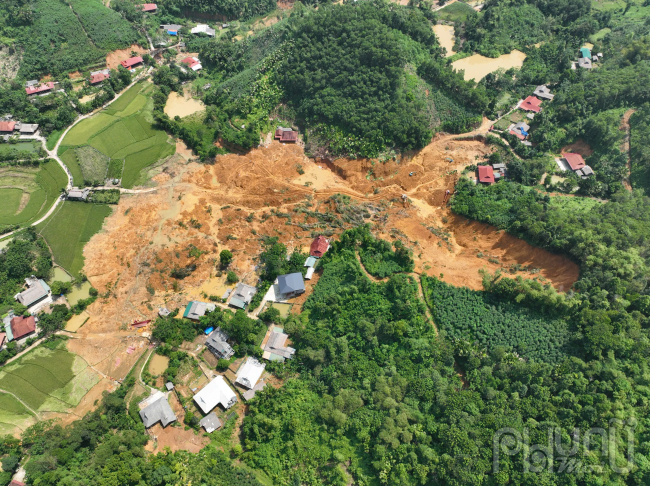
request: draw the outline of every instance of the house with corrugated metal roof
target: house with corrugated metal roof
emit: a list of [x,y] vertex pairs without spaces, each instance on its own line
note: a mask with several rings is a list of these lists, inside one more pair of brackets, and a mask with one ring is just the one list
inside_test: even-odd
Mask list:
[[233,356],[234,352],[231,346],[227,343],[228,335],[219,328],[217,328],[210,333],[206,341],[206,347],[218,358],[225,359],[229,359]]

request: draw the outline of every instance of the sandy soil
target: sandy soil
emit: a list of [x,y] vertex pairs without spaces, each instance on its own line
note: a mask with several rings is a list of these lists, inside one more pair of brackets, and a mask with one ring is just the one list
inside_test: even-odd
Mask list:
[[[98,299],[90,308],[91,319],[81,328],[80,333],[109,333],[111,340],[102,343],[102,350],[78,351],[99,353],[106,373],[116,376],[114,362],[120,349],[133,337],[115,332],[120,326],[133,320],[155,318],[158,307],[183,308],[189,299],[202,298],[206,283],[214,281],[219,252],[228,247],[235,255],[232,269],[245,281],[255,283],[255,258],[260,250],[260,235],[275,235],[290,248],[307,248],[316,229],[299,227],[318,223],[315,218],[292,212],[297,204],[311,204],[310,209],[322,213],[336,210],[329,197],[338,193],[349,195],[354,203],[370,205],[373,215],[365,220],[374,224],[375,233],[390,240],[398,238],[414,250],[417,272],[442,273],[446,282],[481,289],[480,268],[492,271],[515,264],[536,268],[559,289],[567,289],[578,277],[578,267],[567,259],[534,247],[490,226],[467,220],[442,207],[445,191],[453,188],[463,167],[492,150],[480,141],[457,141],[454,136],[437,137],[428,147],[413,155],[383,164],[360,160],[313,161],[305,157],[301,147],[273,142],[267,147],[252,150],[248,154],[219,156],[213,165],[201,165],[178,158],[178,163],[168,165],[155,177],[161,186],[156,192],[123,197],[102,231],[94,236],[85,248],[87,276],[102,295],[110,289],[110,297]],[[190,266],[197,267],[183,280],[171,279],[170,270]],[[190,257],[189,250],[195,246],[202,254]],[[411,204],[403,204],[401,194],[408,194]],[[276,211],[292,216],[292,222],[277,215]],[[307,287],[317,283],[317,274]],[[298,166],[302,167],[304,174],[298,174]],[[291,311],[299,312],[299,304]]]
[[78,71],[76,71],[68,74],[70,80],[72,80],[79,79],[83,77],[82,73]]
[[577,153],[581,155],[585,158],[591,156],[593,153],[593,149],[585,142],[581,139],[576,140],[578,141],[566,146],[561,149],[561,153],[569,152],[573,153]]
[[197,112],[205,111],[205,106],[202,101],[198,100],[192,98],[187,90],[182,96],[175,92],[171,92],[165,105],[164,112],[172,118],[176,116],[183,117],[190,115]]
[[116,69],[120,65],[121,61],[128,59],[132,56],[131,52],[134,51],[139,55],[143,54],[148,53],[148,50],[143,48],[136,44],[135,44],[130,47],[125,49],[117,50],[108,53],[106,59],[106,64],[109,69]]
[[79,102],[82,103],[87,103],[95,98],[96,94],[96,93],[88,95],[87,95],[79,99]]

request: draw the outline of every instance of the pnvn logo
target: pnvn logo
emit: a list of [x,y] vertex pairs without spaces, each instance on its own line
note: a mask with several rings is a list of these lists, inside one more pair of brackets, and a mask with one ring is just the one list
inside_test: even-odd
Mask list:
[[[525,427],[522,432],[513,428],[501,428],[493,435],[493,473],[498,473],[500,469],[500,462],[504,456],[517,456],[521,453],[523,473],[546,473],[567,474],[583,472],[601,473],[606,465],[616,474],[627,474],[632,470],[634,457],[634,429],[636,422],[633,418],[625,422],[618,419],[611,419],[608,428],[592,428],[583,433],[576,429],[568,436],[558,427],[548,428],[545,442],[531,445],[529,429]],[[586,463],[581,458],[588,452],[591,459]]]

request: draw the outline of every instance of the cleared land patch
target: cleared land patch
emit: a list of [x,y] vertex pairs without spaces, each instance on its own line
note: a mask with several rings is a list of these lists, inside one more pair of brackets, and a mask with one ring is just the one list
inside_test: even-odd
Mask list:
[[96,149],[90,146],[83,146],[76,149],[75,150],[83,175],[84,181],[93,183],[95,181],[103,182],[106,176],[109,163],[109,157],[100,152]]
[[104,220],[111,212],[111,208],[106,205],[97,205],[80,202],[66,201],[54,215],[36,228],[46,240],[52,251],[55,261],[77,278],[84,265],[83,247],[95,233],[101,229]]

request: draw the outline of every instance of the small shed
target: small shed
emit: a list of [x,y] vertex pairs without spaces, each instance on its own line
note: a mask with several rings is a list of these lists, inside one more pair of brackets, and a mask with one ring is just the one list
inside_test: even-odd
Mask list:
[[314,267],[309,267],[306,273],[304,278],[307,280],[311,280],[311,279],[313,276],[315,270]]
[[166,389],[169,391],[173,390],[174,388],[174,384],[171,382],[167,382],[165,385]]
[[203,427],[207,433],[211,433],[221,427],[222,423],[213,411],[199,421],[199,425]]
[[307,258],[304,264],[305,267],[314,267],[317,261],[317,260],[315,257],[311,256]]

